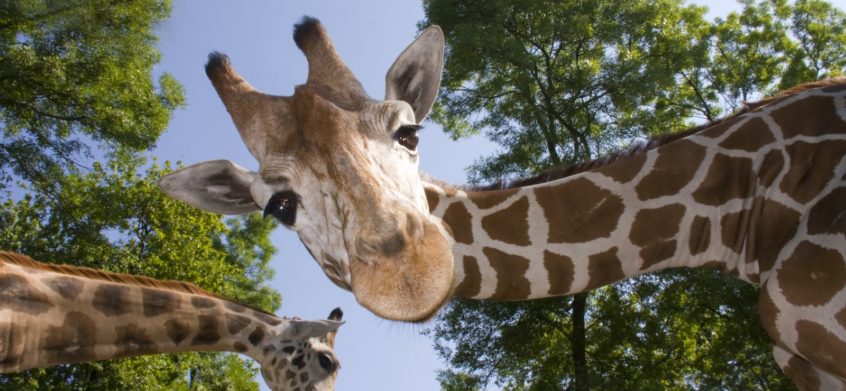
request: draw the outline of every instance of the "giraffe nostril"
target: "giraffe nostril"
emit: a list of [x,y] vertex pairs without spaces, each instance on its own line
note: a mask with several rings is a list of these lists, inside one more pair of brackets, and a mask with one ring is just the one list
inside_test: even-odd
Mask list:
[[407,236],[411,242],[414,242],[421,238],[423,232],[421,219],[414,214],[408,213],[406,216],[406,232]]
[[358,238],[356,241],[356,252],[359,257],[367,258],[375,256],[378,254],[378,247],[372,242],[362,238]]
[[[362,238],[358,238],[356,241],[356,247],[357,255],[362,258],[376,257],[380,256],[391,257],[400,254],[405,248],[407,244],[407,240],[403,234],[399,232],[395,232],[395,233],[380,241],[373,241]],[[362,259],[366,262],[368,260]]]
[[386,256],[393,256],[398,254],[403,251],[406,245],[406,240],[404,236],[400,233],[396,233],[384,241],[383,241],[381,245],[381,249],[382,253]]

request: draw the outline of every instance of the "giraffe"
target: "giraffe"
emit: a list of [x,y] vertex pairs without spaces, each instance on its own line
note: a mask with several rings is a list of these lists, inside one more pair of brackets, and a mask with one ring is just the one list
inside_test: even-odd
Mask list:
[[436,26],[427,28],[397,59],[387,72],[385,101],[369,98],[338,56],[323,26],[308,16],[294,29],[294,39],[309,61],[309,76],[291,97],[265,96],[237,75],[225,55],[211,54],[206,70],[246,144],[261,166],[255,173],[227,161],[202,162],[165,176],[159,184],[163,191],[194,206],[218,213],[264,212],[295,232],[331,281],[354,294],[358,302],[380,317],[405,321],[428,320],[451,296],[488,300],[527,300],[582,292],[644,273],[674,267],[717,267],[761,288],[759,308],[761,322],[773,341],[775,360],[801,389],[846,389],[846,282],[846,224],[843,219],[846,191],[846,79],[834,79],[801,86],[753,104],[721,121],[657,139],[607,158],[487,189],[455,188],[418,173],[417,133],[439,89],[444,47],[443,32]]
[[333,390],[340,365],[332,349],[342,313],[337,307],[326,320],[309,321],[283,318],[211,294],[192,284],[176,281],[163,281],[145,277],[112,273],[86,268],[41,263],[20,254],[0,251],[0,373],[9,373],[40,367],[151,354],[196,351],[225,351],[245,354],[260,363],[262,376],[272,390]]

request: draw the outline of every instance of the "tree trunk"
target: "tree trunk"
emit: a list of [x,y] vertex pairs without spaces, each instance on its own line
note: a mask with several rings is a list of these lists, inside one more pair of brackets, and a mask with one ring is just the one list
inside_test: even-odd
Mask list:
[[572,390],[579,391],[585,391],[589,390],[588,376],[586,358],[586,332],[585,328],[586,304],[588,295],[587,291],[573,295],[571,319],[572,317],[573,330],[571,336],[572,356],[574,367],[573,385]]

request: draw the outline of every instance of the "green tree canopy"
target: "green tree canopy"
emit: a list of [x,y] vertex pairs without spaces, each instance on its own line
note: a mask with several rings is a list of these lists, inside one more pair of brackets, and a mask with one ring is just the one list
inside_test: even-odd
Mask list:
[[168,74],[163,74],[155,84],[152,79],[152,67],[160,60],[153,28],[169,14],[170,2],[166,0],[133,0],[129,1],[83,0],[54,1],[46,0],[11,0],[0,2],[0,186],[7,184],[15,174],[27,182],[38,182],[48,187],[55,171],[90,158],[92,144],[103,150],[122,148],[138,151],[152,147],[166,126],[172,111],[183,104],[183,93],[180,85]]
[[676,83],[676,69],[692,66],[707,50],[707,43],[701,39],[711,27],[702,19],[705,11],[702,7],[683,7],[675,0],[653,2],[507,1],[471,1],[454,4],[437,1],[424,1],[428,23],[439,24],[447,34],[448,47],[442,94],[434,116],[454,138],[483,131],[503,148],[503,152],[483,160],[474,166],[471,175],[476,181],[535,172],[562,163],[586,160],[628,138],[682,126],[683,113],[676,105],[658,113],[646,109],[656,101],[655,91],[667,90]]
[[[846,13],[822,0],[741,1],[742,10],[709,23],[705,18],[706,8],[687,4],[681,0],[611,1],[492,0],[480,1],[424,0],[425,26],[438,23],[446,33],[447,51],[443,87],[433,117],[454,138],[482,133],[502,147],[492,155],[480,159],[469,169],[470,182],[485,183],[538,173],[552,166],[584,161],[657,133],[671,132],[717,119],[739,108],[743,100],[754,100],[794,84],[845,74]],[[523,303],[455,302],[442,313],[432,331],[437,349],[451,367],[439,375],[444,389],[467,390],[493,385],[509,390],[590,389],[776,389],[793,388],[771,359],[771,348],[756,316],[757,288],[709,270],[679,270],[646,275],[585,294]]]

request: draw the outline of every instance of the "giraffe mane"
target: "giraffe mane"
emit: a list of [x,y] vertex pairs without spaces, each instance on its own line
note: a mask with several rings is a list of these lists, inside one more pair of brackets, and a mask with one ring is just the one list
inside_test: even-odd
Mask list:
[[846,77],[835,77],[798,85],[761,100],[752,102],[743,102],[743,107],[730,115],[683,131],[660,134],[645,141],[636,142],[624,149],[593,160],[549,169],[534,175],[509,181],[497,181],[491,184],[476,186],[471,186],[466,190],[477,191],[510,189],[550,182],[587,171],[605,166],[620,160],[645,153],[663,145],[668,144],[696,133],[708,128],[719,125],[746,113],[768,105],[777,103],[785,99],[811,89],[841,86],[846,86]]
[[744,102],[744,104],[748,110],[753,110],[763,106],[779,102],[787,98],[811,89],[844,86],[846,86],[846,76],[841,76],[839,77],[833,77],[797,85],[788,89],[782,91],[772,96],[764,98],[755,102]]
[[207,291],[192,283],[175,280],[161,280],[150,277],[103,271],[87,267],[45,263],[37,261],[25,255],[0,250],[0,263],[6,263],[34,269],[43,270],[68,275],[143,287],[156,288],[210,297],[236,303],[257,311],[270,315],[276,315],[250,304],[238,302]]
[[660,134],[645,141],[636,142],[621,150],[599,158],[584,162],[561,166],[549,169],[534,175],[509,181],[498,181],[491,184],[473,187],[469,190],[478,191],[510,189],[550,182],[611,164],[617,161],[644,153],[661,146],[683,138],[707,128],[721,123],[745,111],[741,110],[737,113],[725,118],[691,128],[684,131]]

